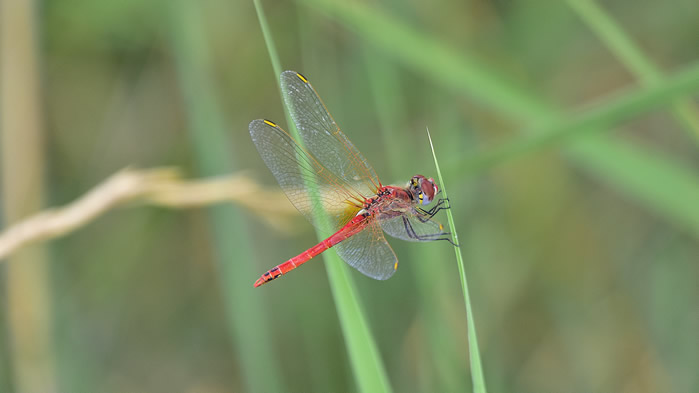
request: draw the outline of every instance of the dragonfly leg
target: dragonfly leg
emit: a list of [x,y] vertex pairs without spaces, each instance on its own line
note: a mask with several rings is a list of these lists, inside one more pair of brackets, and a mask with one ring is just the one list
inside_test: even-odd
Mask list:
[[419,220],[424,223],[434,217],[439,211],[443,210],[450,209],[449,203],[448,199],[439,199],[436,205],[431,208],[432,209],[426,210],[422,209],[418,207],[415,209],[420,213],[418,216]]
[[451,233],[449,232],[442,232],[431,234],[417,234],[409,220],[405,217],[403,217],[403,221],[406,232],[410,238],[420,241],[429,241],[446,240],[454,246],[459,247],[450,237]]

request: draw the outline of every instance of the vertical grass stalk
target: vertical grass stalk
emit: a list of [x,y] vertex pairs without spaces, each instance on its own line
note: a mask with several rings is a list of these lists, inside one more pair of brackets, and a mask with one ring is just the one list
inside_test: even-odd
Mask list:
[[[246,391],[284,391],[281,374],[269,370],[281,370],[269,330],[264,306],[259,297],[249,295],[252,288],[250,278],[257,276],[250,261],[254,259],[250,246],[250,241],[244,215],[232,205],[219,205],[208,209],[214,240],[213,245],[221,283],[231,339],[238,352],[242,372],[245,377],[244,386]],[[234,155],[230,148],[229,131],[217,98],[213,81],[207,76],[212,75],[211,58],[206,49],[208,44],[204,31],[203,15],[199,3],[182,0],[175,3],[169,33],[175,55],[176,70],[184,99],[189,131],[199,171],[203,175],[210,176],[235,171]]]
[[[44,182],[46,164],[44,158],[41,86],[40,79],[39,52],[36,1],[0,0],[0,129],[0,188],[3,192],[0,202],[6,225],[41,210],[45,193]],[[2,301],[6,306],[1,313],[0,320],[6,319],[9,338],[5,338],[5,323],[0,329],[3,338],[0,347],[6,344],[10,347],[0,353],[0,390],[7,391],[14,389],[21,392],[45,392],[58,391],[53,338],[53,319],[49,289],[50,275],[46,250],[43,245],[35,245],[19,251],[11,257],[6,265],[6,289]]]
[[[391,389],[385,369],[367,322],[353,282],[347,267],[333,251],[329,250],[322,254],[328,275],[333,296],[354,375],[360,391],[367,392],[390,392]],[[254,3],[267,48],[272,62],[276,81],[282,71],[273,38],[259,0],[255,0]],[[303,143],[287,110],[286,113],[287,123],[292,134],[298,143]],[[319,240],[330,234],[318,233]],[[318,217],[319,220],[324,220],[328,217]]]
[[[468,288],[463,259],[460,247],[454,247],[466,309],[468,331],[469,355],[473,387],[474,393],[485,393],[486,389],[485,380],[478,345],[476,330]],[[446,187],[441,172],[429,131],[427,130],[428,137],[439,181],[439,184],[442,188],[443,198],[448,199]],[[454,243],[459,244],[458,238],[451,209],[447,209],[446,213],[450,230]]]

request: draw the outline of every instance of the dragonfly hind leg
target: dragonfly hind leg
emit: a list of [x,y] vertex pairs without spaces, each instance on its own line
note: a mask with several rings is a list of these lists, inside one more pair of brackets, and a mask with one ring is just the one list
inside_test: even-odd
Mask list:
[[[430,234],[418,234],[413,227],[412,223],[405,217],[403,217],[403,221],[406,232],[410,238],[419,241],[429,241],[446,240],[454,246],[459,247],[450,237],[451,233],[449,232],[442,232]],[[430,219],[428,219],[422,222],[425,222]]]

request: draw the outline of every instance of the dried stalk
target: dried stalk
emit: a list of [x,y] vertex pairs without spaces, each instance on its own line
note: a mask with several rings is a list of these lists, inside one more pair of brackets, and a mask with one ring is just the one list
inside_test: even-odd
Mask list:
[[155,168],[146,170],[125,169],[115,174],[73,202],[63,207],[45,210],[16,223],[0,233],[0,261],[26,245],[63,236],[87,224],[105,212],[126,204],[148,204],[178,209],[195,207],[227,202],[235,202],[255,212],[269,224],[279,230],[288,230],[290,226],[290,218],[298,213],[280,192],[265,191],[259,185],[244,174],[239,174],[196,181],[185,181],[180,179],[177,171],[172,168]]

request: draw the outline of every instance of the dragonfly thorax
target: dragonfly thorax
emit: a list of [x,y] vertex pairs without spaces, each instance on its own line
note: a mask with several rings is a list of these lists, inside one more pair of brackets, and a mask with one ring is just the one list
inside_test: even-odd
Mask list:
[[416,201],[411,192],[406,188],[391,186],[382,186],[375,196],[366,199],[361,210],[356,214],[359,215],[363,214],[372,215],[377,213],[398,212],[407,210],[410,205],[416,203]]

